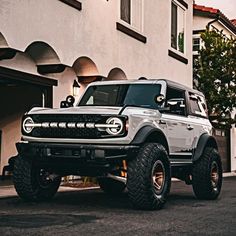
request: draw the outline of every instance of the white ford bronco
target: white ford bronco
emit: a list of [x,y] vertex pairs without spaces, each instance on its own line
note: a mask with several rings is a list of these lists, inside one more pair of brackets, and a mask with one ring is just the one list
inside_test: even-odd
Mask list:
[[73,99],[63,102],[61,109],[33,108],[23,117],[22,126],[22,140],[16,144],[18,153],[14,166],[13,179],[16,191],[21,198],[28,200],[45,200],[54,196],[58,189],[62,176],[75,175],[96,177],[102,190],[108,193],[117,194],[127,189],[129,198],[134,207],[142,209],[160,209],[164,204],[171,187],[171,176],[184,181],[188,184],[192,184],[195,195],[198,199],[216,199],[220,193],[222,182],[222,166],[215,139],[212,135],[212,127],[208,119],[205,101],[203,94],[197,91],[167,80],[159,79],[157,80],[113,81],[97,82],[90,84],[77,105],[73,106]]

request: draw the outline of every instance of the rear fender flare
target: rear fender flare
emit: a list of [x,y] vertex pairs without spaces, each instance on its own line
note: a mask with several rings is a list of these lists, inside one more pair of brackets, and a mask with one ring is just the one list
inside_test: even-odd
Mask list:
[[197,144],[197,146],[193,156],[193,162],[195,162],[200,159],[203,153],[205,148],[208,147],[212,147],[217,149],[218,150],[217,142],[216,141],[214,137],[206,133],[205,133],[201,135]]

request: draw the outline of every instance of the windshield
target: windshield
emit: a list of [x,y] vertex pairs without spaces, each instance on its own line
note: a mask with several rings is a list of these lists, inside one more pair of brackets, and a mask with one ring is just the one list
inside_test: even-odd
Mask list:
[[117,85],[101,85],[93,86],[89,87],[78,105],[87,106],[121,106],[128,105],[148,107],[154,108],[158,108],[160,106],[155,102],[157,95],[160,95],[161,85],[159,84],[119,84]]

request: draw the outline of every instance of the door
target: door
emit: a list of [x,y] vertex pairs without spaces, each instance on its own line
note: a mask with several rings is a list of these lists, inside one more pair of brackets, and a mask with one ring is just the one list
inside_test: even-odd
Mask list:
[[166,96],[166,103],[165,105],[168,110],[163,114],[162,118],[162,122],[166,122],[167,132],[167,137],[169,145],[170,153],[171,157],[176,158],[184,158],[182,156],[191,157],[192,153],[191,154],[192,149],[193,139],[193,127],[189,124],[189,120],[187,116],[185,92],[184,90],[176,89],[168,86]]

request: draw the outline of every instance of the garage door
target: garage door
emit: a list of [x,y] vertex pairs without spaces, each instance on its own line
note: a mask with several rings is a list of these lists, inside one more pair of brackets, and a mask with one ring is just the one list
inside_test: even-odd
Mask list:
[[21,136],[21,120],[24,113],[30,109],[35,106],[41,106],[52,107],[52,86],[57,85],[57,81],[42,77],[42,76],[33,75],[26,73],[6,68],[2,68],[0,65],[0,128],[2,135],[1,134],[0,152],[0,174],[3,167],[7,164],[9,157],[16,155],[17,153],[15,146],[15,143],[19,141]]

